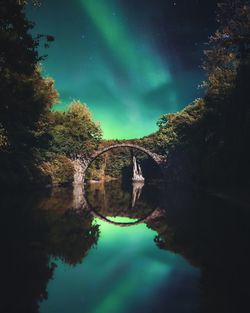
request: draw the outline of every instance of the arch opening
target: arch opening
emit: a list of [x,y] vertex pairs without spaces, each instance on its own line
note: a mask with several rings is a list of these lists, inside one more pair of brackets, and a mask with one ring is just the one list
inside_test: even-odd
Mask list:
[[[152,160],[151,161],[157,169],[153,169],[153,172],[157,172],[157,171],[161,174],[157,175],[163,177],[163,173],[162,169],[161,164],[163,157],[154,153],[153,153],[145,148],[137,145],[131,144],[119,144],[115,145],[112,145],[104,148],[95,152],[89,159],[85,167],[84,173],[84,177],[86,178],[86,174],[89,169],[95,161],[106,153],[111,151],[112,150],[120,149],[124,148],[128,148],[133,155],[134,151],[138,151],[139,153],[144,154],[148,157],[148,160]],[[145,163],[145,159],[143,162]]]

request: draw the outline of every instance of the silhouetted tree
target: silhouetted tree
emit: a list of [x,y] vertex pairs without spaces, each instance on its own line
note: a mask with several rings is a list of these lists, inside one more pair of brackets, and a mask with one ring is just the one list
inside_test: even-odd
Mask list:
[[[9,182],[9,177],[14,181],[18,176],[25,181],[31,179],[33,175],[32,172],[35,168],[37,149],[41,144],[45,144],[46,141],[44,137],[43,120],[53,103],[57,100],[58,95],[54,88],[53,80],[42,77],[39,63],[44,57],[39,56],[37,50],[40,40],[43,36],[32,37],[31,32],[34,25],[26,19],[24,10],[25,4],[14,0],[5,1],[1,0],[0,3],[0,95],[1,99],[0,114],[0,165],[1,169],[0,182],[5,184]],[[45,36],[46,40],[45,46],[53,40],[53,36]],[[12,165],[17,165],[20,175],[15,175],[15,170]]]
[[203,84],[206,90],[205,98],[195,101],[181,111],[174,114],[163,115],[158,122],[159,130],[155,135],[155,148],[162,153],[167,153],[169,164],[169,177],[182,180],[202,181],[208,183],[236,183],[249,181],[250,169],[248,160],[250,156],[250,105],[249,83],[250,79],[250,1],[238,1],[226,0],[219,3],[217,17],[219,25],[218,30],[211,36],[206,50],[203,66],[207,74],[207,79]]

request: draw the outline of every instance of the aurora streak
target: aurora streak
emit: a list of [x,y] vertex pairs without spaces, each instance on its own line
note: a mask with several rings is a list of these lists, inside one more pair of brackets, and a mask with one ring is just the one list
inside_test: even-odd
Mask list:
[[[178,57],[178,53],[173,53],[173,47],[169,35],[170,29],[177,26],[171,21],[165,25],[166,29],[159,31],[157,23],[153,22],[146,17],[150,14],[150,7],[144,6],[141,12],[129,10],[126,3],[122,0],[107,0],[103,1],[83,0],[64,1],[62,10],[57,8],[62,5],[62,1],[56,0],[50,3],[44,3],[40,9],[28,8],[28,17],[36,23],[35,32],[55,35],[55,41],[47,52],[49,57],[43,64],[44,74],[53,77],[56,83],[56,87],[60,94],[60,103],[54,106],[54,110],[65,110],[73,99],[78,99],[87,104],[91,111],[95,120],[99,121],[104,134],[104,139],[117,139],[138,138],[154,132],[157,128],[156,123],[161,114],[178,111],[197,97],[199,93],[197,87],[203,78],[203,75],[197,64],[188,67],[183,60]],[[161,49],[159,43],[163,42],[165,37],[165,48]],[[158,15],[162,8],[154,5]],[[172,6],[169,0],[169,14],[171,14]],[[195,50],[186,52],[195,54]],[[40,53],[45,53],[42,48]]]

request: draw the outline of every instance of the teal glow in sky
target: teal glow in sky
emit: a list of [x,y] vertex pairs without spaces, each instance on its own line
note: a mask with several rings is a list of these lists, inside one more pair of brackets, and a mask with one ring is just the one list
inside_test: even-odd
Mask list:
[[[169,19],[169,25],[166,16],[164,25],[158,25],[153,15],[158,16],[162,9],[160,4],[154,7],[155,12],[151,12],[147,5],[137,12],[128,8],[126,2],[121,0],[108,0],[102,1],[84,0],[56,1],[45,1],[40,9],[28,8],[28,17],[36,23],[35,32],[55,35],[55,41],[47,52],[49,58],[43,63],[44,74],[53,77],[56,82],[56,87],[60,94],[61,102],[55,106],[55,110],[65,110],[72,99],[79,99],[87,104],[91,111],[95,120],[99,121],[103,130],[105,139],[117,139],[143,137],[157,130],[156,123],[161,114],[176,112],[197,97],[199,93],[197,87],[203,77],[198,66],[200,60],[188,67],[177,54],[169,32],[177,27],[173,19]],[[187,50],[187,54],[196,54],[195,45],[193,50]],[[175,9],[170,1],[169,11]],[[164,48],[160,47],[164,37]],[[177,49],[186,49],[183,41],[183,46]]]

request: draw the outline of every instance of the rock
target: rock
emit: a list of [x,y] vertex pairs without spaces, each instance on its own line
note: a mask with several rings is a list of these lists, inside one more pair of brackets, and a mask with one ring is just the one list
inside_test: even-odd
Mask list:
[[76,159],[73,161],[74,169],[74,180],[73,184],[76,185],[83,185],[84,181],[84,169],[82,165],[82,163],[80,159]]

